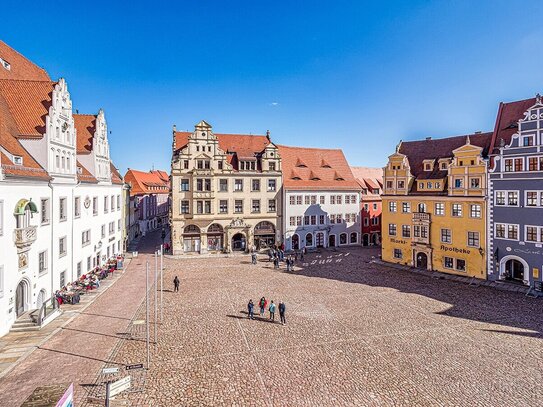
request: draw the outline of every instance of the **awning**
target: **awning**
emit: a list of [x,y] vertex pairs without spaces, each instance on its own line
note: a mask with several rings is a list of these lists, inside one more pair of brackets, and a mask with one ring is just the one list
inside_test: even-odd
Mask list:
[[36,204],[30,200],[24,199],[20,199],[16,205],[14,213],[14,215],[23,215],[25,211],[27,206],[30,208],[31,213],[38,213],[38,210]]

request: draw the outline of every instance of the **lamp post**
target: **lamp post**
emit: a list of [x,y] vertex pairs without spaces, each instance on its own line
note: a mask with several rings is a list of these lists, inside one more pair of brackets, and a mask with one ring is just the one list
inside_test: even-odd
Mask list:
[[162,247],[164,247],[164,242],[166,235],[166,231],[164,225],[162,228],[161,235],[162,243]]

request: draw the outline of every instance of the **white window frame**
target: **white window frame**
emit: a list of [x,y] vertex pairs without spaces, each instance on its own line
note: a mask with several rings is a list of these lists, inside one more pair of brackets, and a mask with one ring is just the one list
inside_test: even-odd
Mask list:
[[[519,241],[519,237],[520,229],[519,224],[513,224],[498,222],[497,221],[494,225],[494,238],[496,239],[514,241]],[[498,225],[504,225],[505,227],[505,237],[498,237],[496,233],[496,230]],[[517,238],[513,239],[509,237],[509,226],[516,226],[517,228]]]

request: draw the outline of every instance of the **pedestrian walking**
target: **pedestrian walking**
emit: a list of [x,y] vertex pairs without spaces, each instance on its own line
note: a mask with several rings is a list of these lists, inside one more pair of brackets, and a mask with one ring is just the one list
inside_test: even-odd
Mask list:
[[248,318],[253,319],[254,319],[254,305],[252,299],[250,299],[248,305],[247,304],[248,314]]
[[179,287],[180,281],[178,277],[179,276],[175,276],[174,281],[173,279],[174,287],[174,292],[178,292],[179,291]]
[[269,318],[272,322],[274,322],[274,318],[276,307],[276,306],[272,300],[269,307],[269,311],[270,315]]
[[271,247],[268,251],[269,261],[270,262],[272,262],[273,256],[273,251]]
[[294,260],[297,261],[298,259],[298,252],[296,249],[294,252]]
[[304,261],[304,250],[301,250],[300,255],[301,262],[302,261]]
[[252,264],[255,265],[257,264],[257,256],[256,252],[252,252],[251,255],[252,260]]
[[286,321],[285,314],[286,308],[285,304],[281,301],[278,308],[279,308],[280,320],[283,325],[287,324],[286,323]]
[[267,303],[267,302],[265,298],[266,297],[262,297],[259,302],[260,312],[260,316],[263,316],[264,314]]
[[274,267],[275,269],[279,269],[279,258],[277,255],[274,259]]

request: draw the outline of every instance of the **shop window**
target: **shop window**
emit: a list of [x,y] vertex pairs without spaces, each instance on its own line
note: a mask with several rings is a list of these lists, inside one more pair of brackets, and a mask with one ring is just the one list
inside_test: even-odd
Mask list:
[[401,249],[394,249],[393,252],[393,257],[396,259],[401,259],[403,258],[403,254]]

